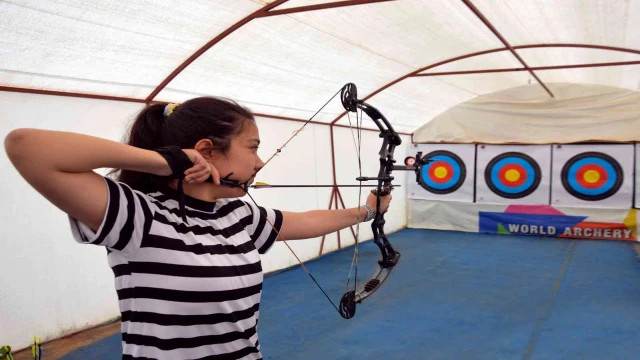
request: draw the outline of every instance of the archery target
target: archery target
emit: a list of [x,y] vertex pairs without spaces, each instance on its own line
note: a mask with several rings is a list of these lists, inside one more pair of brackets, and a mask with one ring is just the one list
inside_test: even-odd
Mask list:
[[517,199],[525,197],[534,192],[539,187],[541,176],[541,170],[538,164],[529,156],[520,152],[509,152],[498,155],[491,160],[485,169],[485,180],[490,190],[502,197],[512,199]]
[[615,194],[621,188],[623,171],[619,163],[611,157],[605,154],[597,152],[586,152],[574,156],[565,163],[562,169],[561,176],[561,180],[565,190],[575,197],[583,200],[592,201],[596,201],[605,199]]
[[560,205],[598,207],[628,208],[632,207],[633,199],[632,195],[633,189],[633,145],[555,145],[553,151],[554,155],[553,174],[554,178],[553,205]]
[[413,176],[409,176],[408,197],[415,199],[473,202],[473,174],[475,155],[475,146],[471,144],[414,144],[410,150],[411,156],[415,156],[417,152],[422,152],[422,157],[431,160],[428,164],[424,164],[420,170]]
[[550,158],[551,150],[549,146],[503,145],[478,145],[477,185],[476,202],[484,203],[517,204],[548,204],[550,191]]
[[467,171],[464,162],[453,152],[445,150],[435,150],[424,155],[430,162],[422,166],[418,182],[425,190],[435,194],[449,194],[454,192],[460,188],[466,178]]

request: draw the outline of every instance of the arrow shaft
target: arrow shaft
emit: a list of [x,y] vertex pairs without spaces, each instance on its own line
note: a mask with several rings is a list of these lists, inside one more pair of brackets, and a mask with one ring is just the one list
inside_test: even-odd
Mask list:
[[[264,188],[287,188],[291,187],[306,188],[315,188],[319,187],[322,188],[345,187],[377,187],[377,185],[250,185],[249,188],[253,188],[257,189]],[[401,187],[399,186],[393,186],[396,187]]]

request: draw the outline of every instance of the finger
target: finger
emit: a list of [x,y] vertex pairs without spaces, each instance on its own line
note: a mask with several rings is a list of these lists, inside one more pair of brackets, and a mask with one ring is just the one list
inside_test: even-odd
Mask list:
[[202,171],[202,170],[207,169],[207,166],[204,164],[200,163],[196,163],[195,165],[185,171],[185,176]]
[[204,169],[193,173],[191,174],[187,177],[187,181],[191,182],[198,181],[196,182],[201,182],[205,180],[209,177],[209,173],[208,169]]
[[194,179],[199,182],[202,182],[209,178],[209,177],[211,174],[209,170],[210,169],[204,169],[194,174]]
[[185,176],[188,176],[193,174],[197,172],[198,170],[199,172],[199,169],[195,167],[192,167],[188,169],[184,172]]
[[185,173],[187,173],[191,175],[199,173],[203,171],[207,170],[207,169],[206,165],[198,164],[186,170]]

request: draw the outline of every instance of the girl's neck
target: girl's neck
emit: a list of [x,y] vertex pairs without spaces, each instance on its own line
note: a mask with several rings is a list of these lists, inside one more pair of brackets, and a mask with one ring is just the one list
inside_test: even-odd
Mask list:
[[[183,188],[184,194],[190,197],[200,200],[208,202],[215,202],[219,196],[214,185],[202,183],[190,184],[183,182]],[[171,180],[168,184],[168,186],[177,191],[178,184],[178,180]]]

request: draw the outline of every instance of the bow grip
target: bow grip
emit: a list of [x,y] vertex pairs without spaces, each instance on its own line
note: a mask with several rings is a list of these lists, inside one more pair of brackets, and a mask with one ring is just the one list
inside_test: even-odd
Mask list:
[[[382,189],[380,193],[380,196],[386,196],[390,194],[392,192],[388,189]],[[378,196],[378,192],[377,189],[374,189],[370,191],[372,194]]]

